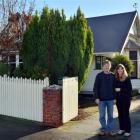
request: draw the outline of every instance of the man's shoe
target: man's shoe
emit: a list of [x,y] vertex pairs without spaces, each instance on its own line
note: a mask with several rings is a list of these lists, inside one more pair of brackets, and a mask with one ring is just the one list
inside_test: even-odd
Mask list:
[[131,133],[124,133],[124,136],[127,137],[131,136]]
[[100,136],[104,136],[105,134],[105,132],[103,131],[101,131],[97,134]]
[[124,130],[120,130],[116,133],[119,135],[125,134],[124,133],[125,131]]
[[107,134],[110,136],[116,136],[116,132],[112,131]]

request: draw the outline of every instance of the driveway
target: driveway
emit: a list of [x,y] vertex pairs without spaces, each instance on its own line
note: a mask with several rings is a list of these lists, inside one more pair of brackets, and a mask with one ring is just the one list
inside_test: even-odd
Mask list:
[[[128,138],[126,138],[123,136],[117,136],[113,137],[105,136],[101,137],[97,136],[97,132],[100,126],[98,119],[99,115],[98,112],[94,112],[94,108],[96,107],[93,107],[85,108],[91,112],[92,110],[94,113],[92,115],[83,120],[77,121],[71,121],[58,128],[47,130],[40,132],[27,136],[21,138],[18,140],[107,140],[105,139],[112,140],[138,140],[140,137],[140,96],[139,96],[135,99],[133,99],[131,106],[131,111],[132,129],[132,136]],[[117,113],[116,106],[114,112],[116,130],[118,130],[118,124]]]
[[12,117],[8,117],[0,115],[0,140],[15,140],[19,138],[20,137],[22,137],[30,134],[35,133],[39,131],[47,130],[48,128],[43,127],[41,124],[41,123],[34,122],[20,119],[17,119]]
[[[140,137],[140,96],[137,97],[137,98],[132,101],[131,109],[132,129],[132,136],[129,138],[124,138],[123,136],[109,137],[99,137],[97,136],[97,132],[100,126],[99,124],[98,117],[97,106],[93,105],[92,103],[93,103],[91,98],[88,98],[88,100],[91,100],[91,104],[89,104],[85,108],[85,104],[83,110],[91,115],[82,120],[76,121],[71,121],[58,128],[53,128],[51,129],[43,126],[41,123],[18,119],[12,117],[0,116],[0,140],[17,140],[15,139],[24,140],[106,140],[104,139],[113,140],[138,140]],[[118,129],[118,125],[117,112],[115,107],[114,116],[115,116],[116,130]]]

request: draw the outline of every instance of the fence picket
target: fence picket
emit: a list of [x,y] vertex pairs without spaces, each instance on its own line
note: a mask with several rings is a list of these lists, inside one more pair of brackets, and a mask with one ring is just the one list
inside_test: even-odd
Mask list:
[[42,112],[43,108],[42,102],[43,104],[43,97],[42,92],[44,85],[49,85],[49,82],[47,77],[45,80],[37,80],[18,78],[4,76],[0,76],[0,114],[10,116],[27,119],[37,121],[43,122]]

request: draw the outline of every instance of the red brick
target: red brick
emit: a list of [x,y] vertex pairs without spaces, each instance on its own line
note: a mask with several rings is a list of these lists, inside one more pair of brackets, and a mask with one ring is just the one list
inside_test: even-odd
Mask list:
[[44,89],[43,92],[43,124],[48,126],[55,127],[60,127],[58,126],[62,125],[62,89],[54,90],[56,89]]

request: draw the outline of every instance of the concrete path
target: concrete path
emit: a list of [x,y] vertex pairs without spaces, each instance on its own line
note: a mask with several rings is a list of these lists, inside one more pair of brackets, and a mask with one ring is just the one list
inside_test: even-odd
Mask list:
[[[113,140],[126,140],[124,139],[131,140],[138,140],[140,137],[140,97],[137,97],[139,98],[133,100],[131,106],[131,111],[132,129],[132,136],[128,138],[125,138],[122,136],[109,137],[105,136],[101,137],[97,136],[97,132],[100,126],[98,120],[98,112],[97,112],[93,114],[89,117],[84,120],[78,121],[71,121],[58,128],[51,129],[36,133],[19,139],[20,140],[106,140],[104,139]],[[116,131],[118,129],[118,125],[117,112],[116,108],[113,109],[115,109],[114,114],[116,127]],[[91,107],[91,111],[93,107]]]

